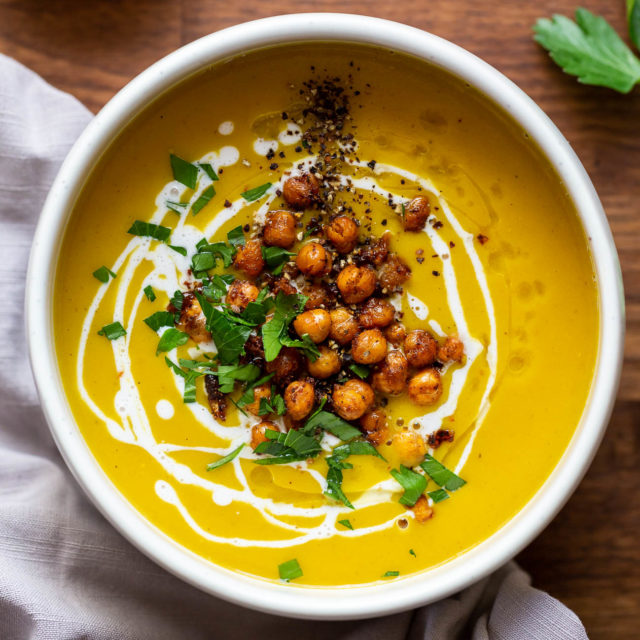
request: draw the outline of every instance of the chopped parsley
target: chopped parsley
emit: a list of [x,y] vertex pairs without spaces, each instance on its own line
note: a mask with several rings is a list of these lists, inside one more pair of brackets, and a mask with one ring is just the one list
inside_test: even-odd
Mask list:
[[116,278],[117,276],[116,274],[105,266],[102,266],[93,272],[93,276],[101,282],[106,284],[110,278]]
[[[204,243],[201,241],[197,246],[199,253],[195,255],[213,255],[216,259],[218,258],[222,259],[224,267],[226,268],[230,267],[233,261],[234,252],[233,249],[223,242],[208,244],[205,239]],[[213,263],[215,266],[215,259]]]
[[422,475],[411,470],[403,465],[401,465],[399,470],[392,469],[390,473],[394,478],[403,488],[404,492],[399,501],[402,504],[410,507],[414,506],[417,501],[426,489],[427,483],[427,479]]
[[198,167],[176,155],[170,153],[170,162],[174,179],[187,187],[194,190],[196,187],[198,175]]
[[152,302],[156,300],[156,295],[151,285],[147,285],[144,289],[143,291],[148,300]]
[[444,489],[440,488],[440,489],[428,492],[426,493],[431,499],[434,503],[434,504],[440,502],[449,498],[449,495]]
[[[184,379],[184,384],[183,401],[185,404],[190,403],[194,403],[196,400],[196,386],[195,382],[197,378],[203,375],[203,372],[195,370],[184,371],[167,357],[165,355],[165,363],[178,375]],[[181,364],[184,361],[180,360]]]
[[147,222],[136,220],[132,225],[128,231],[129,234],[144,237],[149,237],[164,242],[168,240],[171,234],[171,230],[170,228]]
[[275,301],[275,309],[274,314],[270,321],[263,325],[261,331],[263,342],[266,362],[270,362],[276,358],[284,344],[283,340],[291,340],[286,334],[288,328],[290,324],[297,315],[302,312],[308,298],[300,294],[295,294],[287,295],[279,292]]
[[304,460],[308,458],[317,456],[321,450],[320,444],[316,439],[306,435],[299,431],[292,429],[286,433],[270,430],[265,430],[266,441],[259,444],[254,451],[259,454],[267,454],[274,457],[257,459],[253,462],[262,465],[281,464],[291,462]]
[[208,464],[206,468],[207,471],[210,471],[220,467],[236,458],[245,445],[243,442],[242,444],[225,456],[212,463]]
[[240,246],[245,246],[245,239],[242,226],[238,226],[228,232],[227,236],[229,244],[236,250]]
[[288,581],[301,577],[303,574],[303,572],[297,560],[298,559],[292,559],[283,563],[278,566],[279,575],[280,579]]
[[281,273],[284,266],[295,253],[291,252],[279,247],[271,246],[262,246],[262,255],[268,269],[271,270],[274,275],[278,275]]
[[306,423],[303,428],[304,433],[310,433],[319,427],[329,432],[344,441],[351,440],[362,435],[359,429],[356,428],[335,414],[325,411],[319,411],[314,414]]
[[278,394],[274,396],[272,390],[272,395],[270,399],[265,398],[261,398],[260,402],[258,415],[262,416],[274,413],[281,416],[285,414],[286,408],[282,395]]
[[192,215],[197,215],[210,201],[216,193],[213,185],[210,185],[206,188],[205,188],[201,194],[193,204],[191,208]]
[[180,290],[176,290],[170,300],[170,305],[174,307],[178,311],[182,310],[184,298],[184,294]]
[[168,209],[180,215],[182,214],[184,209],[188,206],[188,203],[179,202],[171,201],[166,201],[165,204]]
[[366,379],[370,374],[370,368],[364,365],[354,363],[349,366],[349,369],[361,379]]
[[398,571],[392,570],[384,573],[382,577],[384,578],[391,577],[396,577],[400,575],[400,572]]
[[338,523],[342,525],[346,528],[352,530],[353,530],[353,526],[352,525],[348,519],[342,519],[344,520],[339,520]]
[[214,169],[211,164],[207,163],[198,163],[198,167],[203,170],[208,177],[213,181],[218,181],[219,177]]
[[120,322],[113,322],[113,323],[103,326],[101,330],[98,331],[98,335],[104,336],[110,340],[114,340],[126,335],[126,331]]
[[193,255],[191,268],[194,273],[205,272],[215,267],[216,261],[213,253],[198,253]]
[[178,253],[181,255],[186,257],[187,253],[187,252],[186,248],[180,246],[170,245],[169,244],[169,248]]
[[173,313],[166,311],[159,311],[144,319],[144,322],[154,331],[158,331],[162,327],[167,326],[171,327],[174,326],[175,320],[175,316]]
[[183,345],[188,341],[189,337],[186,333],[174,328],[168,328],[162,335],[158,344],[156,354],[157,355],[162,352],[168,352],[179,346]]
[[218,368],[214,375],[217,375],[221,393],[230,394],[234,389],[236,381],[254,382],[260,375],[261,371],[259,367],[253,364],[239,365],[221,365]]
[[246,191],[240,195],[245,199],[246,202],[253,202],[259,199],[269,190],[273,183],[267,182],[267,183]]
[[413,549],[410,549],[409,552],[409,554],[415,557],[417,557],[416,553],[415,552]]
[[425,459],[420,465],[427,475],[433,479],[436,484],[450,491],[454,491],[460,488],[466,484],[464,480],[451,471],[430,455],[426,454]]

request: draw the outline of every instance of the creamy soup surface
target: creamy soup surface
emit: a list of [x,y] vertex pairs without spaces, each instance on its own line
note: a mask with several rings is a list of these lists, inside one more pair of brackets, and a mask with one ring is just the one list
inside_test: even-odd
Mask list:
[[[405,56],[363,46],[302,44],[254,52],[211,67],[161,96],[125,129],[88,177],[67,227],[56,272],[54,326],[60,370],[70,406],[86,442],[107,476],[132,505],[170,539],[217,565],[287,585],[353,585],[393,580],[439,565],[490,537],[534,496],[563,454],[581,418],[592,380],[598,344],[597,293],[588,242],[564,187],[527,135],[483,96],[448,74]],[[318,301],[319,319],[340,306],[359,322],[357,333],[372,330],[385,337],[384,353],[396,351],[409,357],[405,384],[388,394],[377,374],[386,362],[328,337],[318,340],[296,320],[309,310],[309,285],[324,287],[328,298]],[[386,319],[368,326],[361,317],[366,299],[349,302],[337,276],[349,265],[377,275],[374,294],[408,335],[419,329],[434,342],[431,360],[414,361],[401,337],[395,344]],[[301,408],[282,369],[272,365],[274,350],[300,356],[294,382],[311,386],[310,405]],[[362,253],[379,243],[406,268],[404,281],[384,286],[379,265]],[[264,232],[272,211],[285,211],[294,223],[294,243],[277,249]],[[357,246],[341,252],[326,229],[340,215],[357,223]],[[305,274],[299,251],[313,242],[330,256],[329,270]],[[235,279],[256,286],[248,292],[259,318],[247,323],[247,305],[234,306],[227,289]],[[350,379],[374,391],[358,412],[339,395]],[[261,273],[247,274],[238,258],[251,242],[263,243]],[[311,375],[316,357],[326,349],[336,353],[340,364],[324,378]],[[413,378],[422,374],[437,380],[437,393],[425,399]],[[313,193],[297,202],[285,189],[293,177]],[[258,355],[233,339],[265,338]],[[413,230],[409,221],[417,202],[428,208]],[[279,312],[285,326],[280,333],[263,329]],[[365,419],[378,410],[375,430]],[[275,295],[282,281],[294,288]],[[257,387],[268,389],[261,404]]]

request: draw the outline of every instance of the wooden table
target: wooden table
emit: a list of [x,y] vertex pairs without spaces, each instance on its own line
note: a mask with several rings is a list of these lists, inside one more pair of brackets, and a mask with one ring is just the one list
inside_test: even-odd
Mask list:
[[[592,639],[640,638],[640,235],[640,88],[632,96],[622,96],[606,90],[582,86],[560,72],[531,38],[531,26],[536,18],[557,13],[571,14],[578,0],[497,1],[406,0],[402,1],[330,0],[246,0],[242,3],[189,0],[47,0],[0,0],[0,51],[26,64],[54,85],[73,94],[95,112],[131,78],[154,61],[193,39],[239,22],[276,14],[317,10],[365,13],[406,23],[445,37],[485,59],[512,79],[544,109],[570,141],[595,183],[613,228],[623,269],[627,296],[628,326],[625,366],[616,408],[606,438],[587,476],[564,510],[538,539],[518,559],[532,574],[534,584],[562,600],[581,617]],[[580,4],[607,17],[620,33],[625,33],[623,1],[582,0]]]

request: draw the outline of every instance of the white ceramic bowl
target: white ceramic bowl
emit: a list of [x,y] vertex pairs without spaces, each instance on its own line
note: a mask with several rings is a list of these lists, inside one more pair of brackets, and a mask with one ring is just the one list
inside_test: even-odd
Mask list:
[[[624,332],[624,300],[618,259],[606,217],[585,170],[563,136],[533,101],[498,71],[461,48],[435,36],[401,24],[368,17],[327,13],[278,16],[231,27],[196,41],[167,56],[136,77],[105,106],[80,137],[66,159],[49,193],[36,231],[28,270],[26,315],[31,361],[43,408],[58,447],[81,486],[110,522],[144,553],[172,573],[203,590],[237,604],[292,617],[323,619],[359,618],[392,613],[440,599],[473,583],[512,558],[549,523],[573,492],[588,467],[606,427],[614,401],[621,367]],[[539,492],[510,522],[483,543],[439,567],[383,585],[347,588],[316,588],[274,584],[217,567],[181,547],[145,520],[118,492],[96,462],[81,435],[65,398],[55,355],[52,322],[52,293],[59,248],[70,211],[88,173],[110,142],[127,123],[157,95],[211,63],[251,49],[296,41],[334,41],[375,44],[412,55],[447,70],[475,87],[508,112],[540,146],[568,188],[590,241],[598,280],[601,333],[596,374],[585,414],[564,456]]]

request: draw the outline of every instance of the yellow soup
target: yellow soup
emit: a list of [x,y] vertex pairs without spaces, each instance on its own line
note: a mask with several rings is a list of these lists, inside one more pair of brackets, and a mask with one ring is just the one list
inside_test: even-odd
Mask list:
[[[364,46],[302,44],[254,52],[211,67],[160,97],[125,129],[90,174],[70,219],[57,266],[54,319],[57,353],[68,400],[81,432],[106,475],[140,513],[179,544],[218,565],[270,580],[292,577],[291,585],[351,585],[392,580],[439,565],[486,539],[523,508],[548,477],[565,450],[582,415],[592,379],[598,342],[597,293],[587,239],[562,183],[527,135],[483,96],[447,74],[411,58]],[[348,131],[354,134],[333,207],[349,209],[360,222],[360,241],[390,232],[390,247],[411,267],[411,277],[392,301],[407,330],[426,329],[440,342],[453,333],[464,343],[464,357],[439,368],[443,393],[434,405],[415,405],[406,393],[385,399],[389,430],[376,455],[352,455],[341,470],[343,502],[327,494],[327,457],[342,439],[324,432],[317,436],[324,451],[308,459],[282,464],[260,464],[250,444],[252,424],[260,420],[229,405],[225,422],[215,420],[209,409],[202,376],[192,375],[185,361],[207,363],[217,349],[159,324],[149,327],[143,320],[167,309],[170,299],[194,282],[193,261],[204,245],[218,243],[235,252],[226,234],[242,225],[248,239],[269,209],[283,209],[282,181],[323,153],[317,140],[310,145],[300,137],[307,124],[306,99],[328,77],[349,95]],[[391,441],[400,434],[416,434],[443,466],[467,483],[451,482],[403,458]],[[407,487],[396,479],[401,467],[428,482],[423,502],[433,515],[427,520],[401,501]],[[403,231],[403,205],[421,193],[431,201],[431,217],[422,232]],[[302,211],[296,253],[317,212]],[[220,255],[209,275],[228,273]],[[206,467],[234,451],[237,457],[210,470]],[[453,433],[453,441],[437,442],[433,433]],[[301,570],[290,573],[282,565],[294,559]],[[238,382],[233,397],[237,402],[244,389]]]

